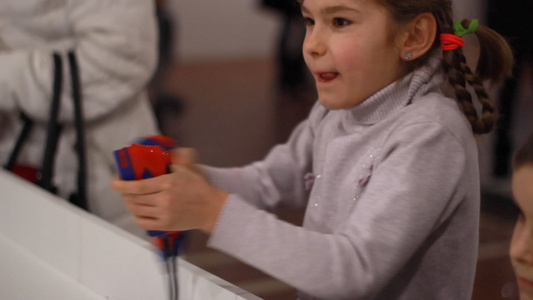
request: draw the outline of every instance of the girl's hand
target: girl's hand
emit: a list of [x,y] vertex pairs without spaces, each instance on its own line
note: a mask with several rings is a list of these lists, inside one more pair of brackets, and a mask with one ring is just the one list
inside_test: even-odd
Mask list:
[[194,157],[188,156],[195,152],[178,151],[178,158],[173,158],[173,163],[179,163],[171,166],[172,173],[148,179],[133,181],[114,180],[111,185],[113,189],[121,193],[128,209],[135,217],[136,223],[141,227],[147,230],[177,230],[200,229],[207,233],[211,233],[220,212],[226,200],[228,193],[218,189],[209,184],[196,166],[192,163]]

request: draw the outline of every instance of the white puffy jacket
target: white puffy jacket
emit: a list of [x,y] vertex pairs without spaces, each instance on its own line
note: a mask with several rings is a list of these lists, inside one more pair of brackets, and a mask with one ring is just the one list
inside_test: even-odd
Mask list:
[[73,147],[76,140],[75,130],[73,126],[73,104],[70,94],[70,73],[66,55],[69,50],[75,50],[80,70],[86,130],[88,169],[89,209],[96,214],[121,226],[131,230],[135,228],[118,194],[109,188],[109,183],[115,171],[112,151],[127,146],[138,137],[157,133],[156,124],[145,90],[146,85],[153,73],[157,62],[157,37],[155,13],[153,0],[1,0],[0,5],[0,162],[4,165],[22,125],[17,115],[22,111],[37,122],[18,162],[40,165],[42,159],[47,122],[50,108],[54,67],[51,52],[56,51],[62,53],[64,81],[61,100],[60,121],[66,125],[62,132],[57,155],[54,180],[61,196],[66,197],[76,188],[77,160]]

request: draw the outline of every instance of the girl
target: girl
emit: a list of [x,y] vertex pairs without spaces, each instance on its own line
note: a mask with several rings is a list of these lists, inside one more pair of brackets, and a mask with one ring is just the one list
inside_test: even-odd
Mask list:
[[[209,246],[228,253],[300,289],[299,299],[470,299],[475,270],[478,240],[479,194],[479,177],[477,151],[474,134],[489,132],[496,118],[496,112],[481,83],[481,79],[500,79],[508,73],[512,62],[511,52],[504,40],[494,32],[469,20],[453,25],[450,0],[302,0],[301,7],[307,29],[303,50],[306,62],[316,81],[319,99],[307,119],[296,128],[286,144],[275,147],[264,160],[241,168],[223,169],[195,165],[189,151],[181,151],[171,174],[138,182],[113,181],[113,188],[122,193],[128,207],[142,228],[183,230],[198,228],[210,234]],[[475,31],[480,40],[482,52],[477,75],[470,71],[461,50],[463,33]],[[275,218],[268,210],[279,205],[307,205],[303,227],[294,226]],[[461,106],[443,95],[440,88],[447,76]],[[471,83],[482,106],[482,115],[479,119],[465,83]]]
[[527,300],[533,299],[533,227],[532,223],[533,217],[533,134],[528,139],[515,155],[513,163],[514,166],[512,189],[515,202],[520,210],[520,215],[515,227],[511,243],[510,254],[512,265],[516,274],[519,288],[520,300]]

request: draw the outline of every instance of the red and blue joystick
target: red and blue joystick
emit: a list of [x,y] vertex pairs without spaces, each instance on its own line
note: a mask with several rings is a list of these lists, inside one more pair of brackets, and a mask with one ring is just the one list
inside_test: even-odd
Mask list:
[[[113,151],[120,175],[122,180],[137,180],[150,178],[165,174],[170,173],[171,157],[171,150],[177,147],[177,143],[172,138],[161,135],[155,135],[142,138],[136,141],[128,147]],[[160,250],[165,260],[170,257],[177,256],[180,247],[183,242],[184,236],[183,232],[177,231],[151,231],[147,232],[149,236],[153,237],[155,246]]]

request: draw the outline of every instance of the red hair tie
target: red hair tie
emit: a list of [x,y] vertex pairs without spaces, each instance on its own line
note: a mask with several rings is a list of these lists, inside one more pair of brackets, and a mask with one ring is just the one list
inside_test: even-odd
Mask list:
[[442,33],[441,35],[440,33],[441,48],[446,51],[452,50],[456,50],[464,45],[464,41],[463,38],[454,34],[446,33]]

